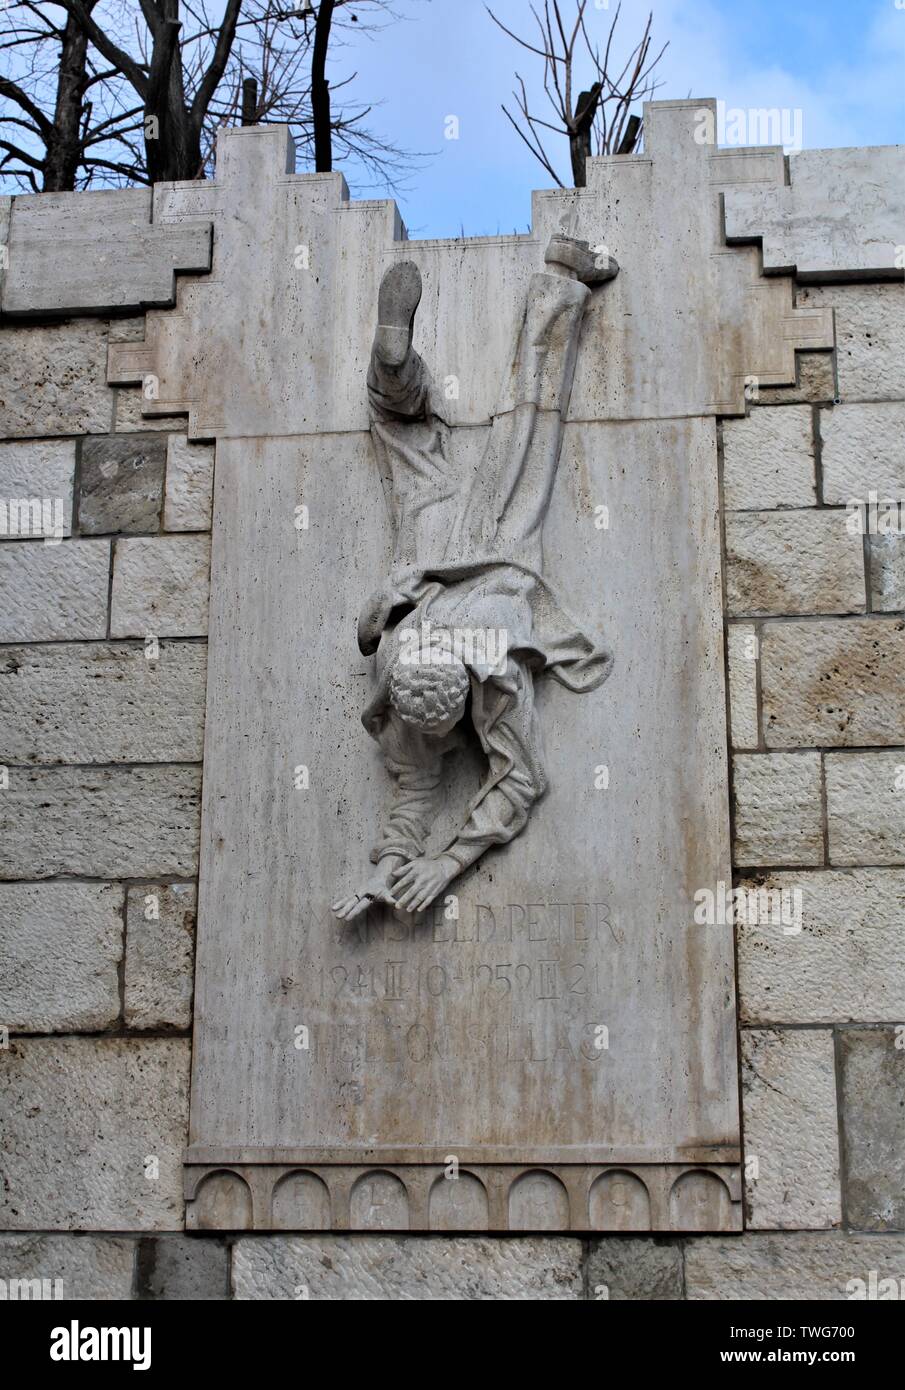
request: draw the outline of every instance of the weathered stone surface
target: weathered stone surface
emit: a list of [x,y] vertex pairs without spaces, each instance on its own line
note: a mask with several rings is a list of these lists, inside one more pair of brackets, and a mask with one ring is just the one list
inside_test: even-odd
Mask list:
[[[199,915],[195,1060],[196,1146],[350,1144],[336,1084],[347,1094],[356,1132],[428,1150],[478,1123],[500,1148],[532,1155],[545,1146],[638,1144],[641,1133],[681,1158],[692,1134],[732,1136],[736,1122],[731,932],[690,929],[689,888],[730,878],[721,748],[725,748],[724,650],[720,599],[714,426],[675,422],[566,427],[557,491],[546,524],[563,592],[582,598],[589,573],[607,598],[607,638],[626,655],[597,694],[579,698],[549,682],[542,696],[555,750],[550,788],[524,833],[461,885],[459,936],[438,925],[439,943],[401,925],[407,970],[420,960],[450,987],[438,998],[407,993],[394,1015],[386,1062],[378,1072],[358,1052],[350,1065],[331,1056],[338,1025],[384,1027],[382,997],[343,991],[326,1003],[317,972],[343,981],[362,918],[341,930],[327,914],[339,891],[355,888],[390,786],[360,725],[363,662],[354,645],[354,616],[385,561],[381,486],[366,437],[217,442],[218,541],[213,591],[210,744],[205,765],[205,846],[211,868]],[[321,1025],[334,1069],[311,1073],[304,1112],[298,1108],[298,1071],[277,1066],[261,1084],[236,1085],[237,1074],[251,1077],[266,1054],[252,1039],[270,1038],[277,1050],[311,1008],[321,1020],[328,1002],[330,1021]],[[599,973],[601,992],[573,1009],[564,992],[538,1006],[558,903],[606,903],[612,928],[584,926],[584,909],[562,909],[572,977]],[[476,1035],[470,971],[483,983],[490,960],[500,981],[516,965],[530,965],[538,988],[519,995],[527,970],[496,988]],[[636,924],[658,920],[687,945],[663,971],[649,969],[651,940]],[[356,948],[356,964],[384,981],[388,958],[378,929]],[[500,1061],[507,1079],[502,1093],[487,1063],[484,1028],[496,1053],[509,1026],[525,1041]],[[619,1041],[599,1068],[580,1039],[601,1019]],[[685,461],[679,494],[663,485],[663,450],[681,447]],[[536,1231],[541,1200],[520,1204],[538,1182],[523,1183],[510,1212]],[[349,508],[335,505],[340,474],[362,520],[349,550]],[[426,1057],[404,1041],[410,1028],[447,1042]],[[472,794],[464,783],[446,801],[453,833]],[[618,1094],[631,1096],[602,1134],[594,1116]],[[317,521],[300,537],[290,520],[301,496]],[[547,1221],[561,1221],[562,1197],[555,1179],[546,1185]],[[296,789],[291,772],[311,748],[310,788]],[[609,532],[595,529],[592,501],[603,496],[611,510]],[[247,832],[252,825],[285,826],[283,831],[258,848]],[[718,1080],[706,1093],[691,1076],[692,1055]],[[528,1059],[525,1021],[530,1015],[546,1042]],[[237,1015],[259,1021],[224,1037],[217,1021]],[[299,970],[298,922],[309,924],[304,957],[318,966]],[[497,924],[492,956],[485,947],[489,904]],[[630,654],[656,650],[659,676]],[[335,670],[336,699],[322,694],[325,669]],[[677,726],[689,729],[681,759],[673,757]],[[610,789],[597,791],[593,771],[608,765]],[[653,1016],[671,1036],[667,1049],[650,1029]],[[511,916],[517,955],[501,944]],[[697,1215],[678,1193],[678,1219]],[[275,1006],[273,982],[288,977]],[[638,1089],[639,1056],[647,1082]],[[639,876],[638,862],[658,866]]]
[[[12,205],[12,197],[8,195],[0,195],[0,246],[6,248],[8,244]],[[0,294],[2,294],[2,288],[5,281],[7,256],[0,256]]]
[[[845,1208],[847,1225],[865,1231],[905,1231],[905,1050],[902,1046],[902,1036],[895,1027],[840,1029],[839,1042],[843,1168],[845,1179]],[[901,933],[893,948],[895,959],[902,960]],[[898,1009],[889,1012],[902,1018],[902,995],[900,991]],[[876,1016],[883,1016],[884,1010],[878,1006]]]
[[745,1141],[747,1226],[756,1229],[819,1229],[837,1226],[841,1218],[834,1050],[832,1030],[787,1030],[741,1031],[742,1089]]
[[8,314],[59,314],[94,310],[98,312],[175,302],[175,271],[205,272],[210,266],[211,225],[168,226],[151,223],[152,191],[144,187],[81,192],[56,192],[14,197],[9,235],[10,261],[2,296],[2,311]]
[[12,1285],[13,1280],[50,1281],[49,1295],[69,1300],[129,1300],[131,1296],[136,1241],[130,1237],[113,1236],[33,1234],[23,1235],[0,1234],[0,1268],[7,1285],[6,1297],[21,1299],[38,1293],[37,1286],[31,1283],[27,1294],[20,1285],[13,1294]]
[[865,1297],[871,1270],[876,1272],[879,1279],[892,1278],[898,1288],[905,1272],[905,1238],[805,1232],[779,1235],[750,1233],[738,1238],[716,1238],[688,1239],[685,1250],[686,1298],[697,1300],[799,1300],[844,1301]]
[[200,808],[200,769],[188,765],[97,770],[64,768],[11,771],[9,788],[0,795],[0,879],[41,878],[64,874],[110,877],[185,877],[197,872]]
[[168,1230],[181,1228],[183,1208],[181,1164],[186,1137],[190,1047],[184,1039],[52,1039],[14,1040],[0,1058],[0,1101],[4,1116],[4,1143],[0,1161],[0,1220],[8,1230]]
[[753,749],[759,745],[757,695],[759,650],[756,630],[752,624],[733,623],[728,626],[728,671],[730,711],[731,746],[735,749]]
[[736,812],[735,825],[735,862],[740,865],[774,866],[823,863],[824,855],[822,820],[820,755],[816,753],[790,754],[743,754],[735,755],[733,762],[733,782]]
[[202,756],[207,647],[200,643],[161,642],[153,659],[147,657],[145,645],[103,643],[8,647],[0,653],[0,761],[23,764],[200,761]]
[[159,531],[167,451],[167,436],[158,434],[146,436],[123,436],[111,435],[86,439],[82,445],[79,496],[79,526],[81,534],[127,533],[137,534]]
[[778,507],[802,507],[813,505],[816,500],[812,411],[809,405],[764,407],[752,408],[748,416],[723,421],[724,503],[728,510],[742,510]]
[[439,1241],[415,1237],[334,1236],[295,1238],[271,1237],[240,1239],[233,1248],[232,1281],[236,1299],[278,1300],[303,1298],[353,1301],[518,1300],[523,1299],[568,1300],[582,1297],[581,1243],[570,1238],[456,1238]]
[[190,444],[185,435],[172,434],[167,437],[166,494],[164,512],[164,530],[169,531],[186,531],[209,530],[211,526],[214,454],[214,446]]
[[901,751],[826,754],[825,760],[827,811],[830,862],[834,864],[900,864],[905,862],[905,752]]
[[905,610],[905,534],[872,535],[870,539],[870,565],[872,606],[875,611],[889,612]]
[[96,319],[81,319],[53,326],[7,325],[0,328],[0,436],[19,438],[108,432],[112,422],[113,395],[106,384],[107,322]]
[[123,890],[120,884],[53,883],[0,884],[0,1022],[14,1032],[97,1031],[114,1026],[120,1014],[119,966],[123,955]]
[[[415,342],[437,365],[438,377],[462,375],[462,390],[445,405],[452,423],[484,423],[496,390],[473,343],[504,354],[509,327],[498,306],[524,287],[550,234],[569,216],[575,236],[597,239],[602,219],[614,258],[635,267],[635,275],[618,277],[611,297],[600,295],[577,369],[570,419],[667,418],[690,413],[733,414],[743,410],[745,377],[781,384],[795,379],[795,349],[832,347],[830,314],[793,305],[790,279],[758,280],[759,251],[753,247],[726,251],[718,213],[720,192],[741,183],[785,182],[781,150],[716,150],[698,141],[702,102],[653,102],[647,116],[644,167],[616,156],[588,162],[588,195],[576,201],[566,189],[535,194],[530,236],[405,245],[432,277],[441,269],[443,285],[435,292],[436,328]],[[154,413],[188,408],[190,438],[366,428],[366,416],[352,384],[363,379],[374,323],[359,286],[376,282],[404,232],[392,202],[349,203],[340,177],[286,175],[293,162],[286,129],[270,126],[223,132],[218,138],[216,180],[155,189],[154,222],[216,220],[218,273],[185,287],[179,323],[151,310],[144,348],[110,353],[110,380],[122,385],[155,376],[161,386]],[[293,353],[235,354],[235,343],[252,335],[264,315],[277,341],[294,344]],[[305,229],[304,253],[286,266],[283,249]],[[704,323],[713,325],[703,342],[731,342],[731,351],[701,352]],[[303,334],[317,323],[319,350],[307,354]],[[250,234],[231,213],[238,206],[259,230]],[[628,374],[619,367],[622,357],[645,366]],[[672,228],[667,256],[660,231],[665,224]],[[298,371],[296,347],[309,369]]]
[[[67,536],[71,534],[75,456],[75,442],[65,440],[40,440],[0,443],[0,540],[19,535],[53,534]],[[42,506],[40,529],[35,527],[36,516],[31,507],[24,517],[20,508],[15,517],[9,503],[20,499],[38,499],[51,507]],[[62,527],[56,531],[57,516],[62,517]]]
[[145,1236],[139,1240],[136,1261],[135,1298],[152,1301],[206,1301],[225,1300],[229,1298],[229,1251],[225,1242],[210,1238],[196,1239],[180,1235]]
[[861,746],[905,743],[905,620],[868,619],[847,621],[809,621],[763,624],[761,648],[761,681],[765,740],[769,747]]
[[196,891],[194,884],[149,885],[130,886],[128,893],[125,982],[125,1019],[128,1027],[142,1029],[165,1027],[186,1028],[190,1025],[193,980]]
[[[793,921],[784,928],[760,913],[757,925],[741,921],[737,928],[740,1010],[743,1023],[752,1024],[857,1022],[896,1017],[902,1012],[905,993],[905,871],[893,868],[775,873],[742,880],[741,887],[787,893]],[[801,893],[800,931],[796,930],[794,907],[796,891]]]
[[798,352],[796,356],[797,374],[795,384],[787,386],[763,386],[759,388],[756,404],[762,407],[783,403],[814,402],[820,403],[833,401],[836,395],[836,383],[834,361],[834,354],[830,352]]
[[[185,430],[185,419],[178,416],[144,418],[141,413],[143,390],[139,386],[114,389],[114,432],[137,432]],[[109,340],[111,351],[115,351],[118,343],[141,343],[144,338],[146,329],[146,316],[142,315],[129,319],[115,320],[110,326]]]
[[126,387],[115,389],[114,426],[115,433],[158,431],[167,432],[185,430],[185,418],[177,415],[167,416],[146,416],[142,414],[144,399],[142,389]]
[[124,540],[116,543],[111,604],[111,635],[118,637],[136,637],[151,634],[161,637],[181,637],[205,635],[207,631],[210,558],[210,538],[206,534]]
[[726,237],[729,244],[761,238],[764,274],[795,273],[799,281],[874,279],[901,280],[900,248],[901,226],[905,216],[902,193],[905,182],[905,151],[897,146],[801,150],[790,155],[788,185],[727,189],[724,200]]
[[844,512],[812,509],[807,511],[783,512],[728,513],[726,517],[726,575],[729,612],[738,615],[862,612],[865,608],[865,585],[862,537],[847,532]]
[[660,1238],[629,1238],[592,1239],[586,1265],[587,1297],[597,1300],[680,1300],[684,1298],[683,1252],[680,1241]]
[[0,642],[101,638],[106,635],[109,581],[110,547],[108,541],[68,540],[58,545],[37,541],[25,541],[0,545],[0,589],[4,596],[0,617]]
[[842,401],[905,400],[905,285],[897,284],[806,286],[799,291],[797,304],[817,309],[835,309],[837,349],[837,375]]
[[822,446],[823,480],[823,500],[829,504],[847,505],[854,501],[862,502],[905,499],[905,450],[901,447],[905,431],[905,402],[882,402],[874,404],[852,403],[821,411],[819,415]]

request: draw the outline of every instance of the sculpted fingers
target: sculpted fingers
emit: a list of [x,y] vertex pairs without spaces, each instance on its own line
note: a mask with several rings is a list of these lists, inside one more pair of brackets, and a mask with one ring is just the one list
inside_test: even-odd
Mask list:
[[353,919],[367,909],[371,900],[369,896],[354,894],[332,909],[339,919],[348,921]]
[[407,911],[411,911],[413,902],[418,892],[417,885],[409,888],[407,892],[397,898],[396,903],[397,906]]

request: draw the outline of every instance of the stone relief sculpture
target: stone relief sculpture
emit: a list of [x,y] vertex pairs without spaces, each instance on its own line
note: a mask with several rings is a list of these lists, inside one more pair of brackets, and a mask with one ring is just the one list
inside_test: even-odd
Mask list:
[[[454,461],[453,432],[445,421],[428,369],[412,346],[413,323],[423,290],[418,266],[403,259],[382,277],[368,380],[372,439],[394,523],[394,556],[389,578],[367,601],[359,618],[358,641],[363,654],[376,654],[377,688],[361,719],[380,746],[394,789],[370,858],[376,870],[332,906],[337,918],[350,921],[378,901],[412,914],[425,910],[448,885],[493,845],[506,844],[521,832],[547,784],[540,725],[535,707],[535,679],[545,673],[576,693],[590,691],[605,681],[613,662],[610,652],[571,620],[544,574],[543,527],[555,481],[582,320],[593,289],[619,272],[615,262],[565,234],[556,234],[546,248],[546,270],[532,275],[516,330],[511,360],[482,456],[476,466]],[[453,839],[437,852],[427,849],[444,794],[444,761],[465,743],[470,725],[482,749],[488,770]]]

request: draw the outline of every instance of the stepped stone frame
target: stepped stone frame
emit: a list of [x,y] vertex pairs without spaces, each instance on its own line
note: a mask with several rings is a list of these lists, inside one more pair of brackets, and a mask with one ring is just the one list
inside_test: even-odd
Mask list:
[[[155,189],[154,226],[214,227],[211,275],[181,281],[176,310],[148,313],[145,341],[110,346],[109,382],[144,384],[145,415],[188,413],[190,440],[216,440],[212,595],[191,1124],[186,1166],[187,1225],[192,1229],[737,1230],[742,1226],[732,931],[693,925],[694,892],[730,879],[716,430],[716,415],[743,412],[746,382],[793,382],[796,349],[833,346],[830,314],[795,309],[789,279],[763,279],[757,249],[726,247],[720,195],[736,185],[784,182],[780,150],[715,151],[694,140],[697,103],[656,103],[648,113],[646,154],[594,162],[586,190],[536,194],[529,236],[409,242],[392,202],[351,202],[340,176],[295,176],[288,132],[265,128],[222,135],[215,182]],[[328,912],[339,880],[353,878],[387,792],[387,777],[357,719],[374,677],[354,647],[353,620],[376,575],[388,572],[390,529],[372,453],[365,383],[380,276],[400,258],[416,262],[425,285],[414,341],[444,389],[450,448],[463,472],[475,466],[491,427],[518,308],[552,234],[564,230],[608,250],[623,269],[586,310],[545,536],[556,583],[627,655],[596,698],[541,688],[551,785],[525,836],[484,858],[456,883],[458,917],[439,905],[411,926],[377,906],[356,923],[337,924]],[[461,769],[449,804],[467,801],[474,769]]]
[[[0,303],[11,317],[148,308],[144,340],[109,343],[109,384],[142,384],[144,417],[188,415],[188,441],[216,443],[210,628],[190,1131],[184,1174],[188,1229],[202,1231],[741,1231],[742,1194],[733,928],[694,922],[695,894],[731,884],[717,417],[744,415],[747,394],[796,382],[796,351],[834,348],[833,314],[819,299],[796,308],[792,274],[813,281],[892,277],[899,248],[885,203],[864,209],[877,235],[833,234],[833,179],[868,179],[855,156],[893,160],[885,151],[810,152],[793,187],[780,148],[718,150],[700,142],[702,100],[648,105],[644,154],[589,160],[587,188],[536,193],[528,235],[410,242],[392,201],[351,202],[340,175],[296,175],[289,131],[271,126],[220,132],[215,181],[159,185],[152,192],[24,197],[0,202],[0,229],[11,247]],[[391,520],[374,455],[366,386],[378,284],[392,265],[413,260],[425,285],[414,338],[443,396],[449,455],[463,478],[478,465],[492,430],[526,401],[497,398],[526,290],[552,236],[564,232],[607,250],[621,268],[585,310],[545,533],[546,569],[574,612],[590,616],[617,658],[606,685],[583,696],[537,681],[550,786],[519,839],[484,856],[453,884],[455,895],[412,922],[379,907],[341,924],[329,912],[339,881],[355,882],[390,786],[380,755],[359,719],[374,690],[373,660],[357,650],[354,625],[363,600],[391,564]],[[53,238],[84,240],[91,221],[131,247],[118,273],[89,261],[62,284]],[[481,773],[467,756],[451,775],[447,831],[453,831]]]

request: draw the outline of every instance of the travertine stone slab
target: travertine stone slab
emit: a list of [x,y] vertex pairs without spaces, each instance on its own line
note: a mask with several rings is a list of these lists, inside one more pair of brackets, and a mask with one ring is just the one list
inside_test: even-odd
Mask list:
[[844,1301],[867,1298],[872,1272],[874,1277],[874,1299],[881,1280],[893,1281],[883,1289],[882,1298],[898,1296],[889,1289],[900,1290],[905,1262],[905,1237],[889,1237],[805,1232],[790,1234],[747,1234],[737,1239],[709,1238],[688,1240],[685,1249],[685,1278],[687,1299],[726,1300],[799,1300]]
[[905,744],[905,619],[867,618],[847,621],[820,620],[762,624],[761,677],[765,741],[771,747],[855,746]]
[[39,327],[11,323],[0,326],[0,437],[22,438],[108,432],[112,423],[113,394],[106,385],[107,321],[96,319],[86,319]]
[[[849,1226],[866,1231],[902,1231],[905,1227],[905,1072],[901,1024],[896,1027],[843,1029],[839,1035],[842,1129],[846,1219]],[[905,1017],[901,993],[895,1018]]]
[[[198,1014],[225,1008],[238,1023],[227,1044],[204,1028],[196,1036],[194,1148],[203,1152],[307,1149],[354,1157],[369,1135],[424,1162],[471,1135],[471,1160],[531,1162],[532,1155],[595,1152],[602,1138],[610,1161],[632,1154],[682,1158],[705,1134],[733,1153],[735,1094],[731,1014],[731,935],[694,926],[692,891],[728,877],[727,814],[721,750],[725,748],[714,427],[710,420],[567,427],[558,482],[547,523],[559,587],[576,595],[590,570],[597,574],[595,614],[615,648],[659,651],[663,676],[652,683],[643,662],[621,661],[606,684],[606,705],[549,686],[542,691],[553,778],[528,832],[461,881],[458,925],[439,917],[422,931],[381,919],[339,930],[327,912],[336,887],[358,871],[386,787],[376,753],[353,721],[367,668],[349,640],[366,578],[383,564],[384,531],[356,524],[354,517],[380,515],[379,481],[364,437],[218,442],[212,657],[205,785],[208,810],[199,935]],[[675,1200],[644,1220],[672,1230],[693,1219],[687,1180]],[[522,1208],[538,1181],[514,1191],[502,1224],[536,1230],[542,1216]],[[665,758],[663,740],[683,709],[693,746],[679,762]],[[583,1042],[592,1022],[610,1030],[601,1069]],[[565,1184],[551,1177],[543,1220],[560,1220]],[[664,450],[685,460],[672,488],[662,488]],[[293,1047],[295,1026],[308,1019],[312,1035],[308,1054]],[[300,534],[291,522],[299,498],[309,507],[311,527]],[[660,941],[670,953],[671,989],[661,994]],[[278,1058],[264,1086],[254,1077],[263,1052]],[[321,669],[334,671],[338,699],[324,702]],[[338,474],[358,508],[333,505]],[[360,973],[375,985],[362,996],[341,986]],[[723,1182],[703,1176],[726,1196],[717,1224],[734,1220]],[[243,787],[242,805],[222,793],[225,776]],[[594,526],[598,498],[609,506],[609,530]],[[637,1089],[638,1066],[664,1083]],[[640,879],[632,867],[640,857],[658,870]],[[590,990],[573,1005],[565,998],[574,983]],[[594,786],[601,764],[609,768],[609,790]],[[308,787],[294,786],[300,763],[308,768]],[[251,893],[247,855],[259,866]],[[663,586],[663,568],[684,581]],[[318,643],[319,669],[304,657]],[[655,805],[645,791],[653,780],[660,790]],[[659,921],[656,937],[639,927]]]
[[[899,1017],[905,997],[905,871],[894,869],[857,869],[775,873],[741,880],[742,887],[786,894],[788,923],[774,925],[766,911],[754,923],[742,920],[737,927],[740,1008],[743,1022],[750,1024],[861,1022]],[[795,893],[800,893],[800,920],[796,920]]]
[[[293,434],[367,428],[364,382],[373,324],[363,284],[376,284],[383,270],[399,255],[417,261],[425,286],[414,347],[432,363],[451,424],[485,424],[496,406],[497,380],[485,368],[486,356],[504,358],[512,326],[498,306],[517,302],[551,232],[569,220],[571,234],[605,244],[618,261],[633,265],[633,274],[618,277],[593,304],[573,388],[570,419],[635,418],[743,413],[747,379],[767,385],[795,382],[795,349],[832,347],[832,317],[821,309],[795,307],[789,279],[764,280],[756,248],[726,248],[722,233],[719,194],[738,183],[784,182],[780,150],[717,150],[697,142],[702,101],[652,103],[645,117],[646,153],[589,161],[587,189],[535,194],[531,234],[457,241],[404,242],[395,206],[387,202],[350,202],[340,175],[293,176],[294,157],[285,127],[255,127],[220,133],[214,182],[157,186],[154,193],[154,225],[218,225],[215,275],[181,284],[179,317],[150,312],[145,343],[111,348],[109,380],[122,386],[152,379],[157,398],[141,402],[148,416],[188,411],[191,439],[230,435]],[[298,348],[277,354],[261,350],[257,325],[263,313],[277,342],[300,345],[305,324],[319,323],[319,347],[304,363]],[[703,323],[712,324],[712,342],[733,342],[733,351],[701,352]],[[234,206],[255,217],[255,234],[230,213]]]
[[806,507],[816,503],[812,409],[806,405],[754,407],[747,416],[723,422],[724,488],[724,504],[728,510],[752,510],[776,507]]
[[125,768],[11,769],[9,785],[0,798],[0,879],[45,878],[60,874],[108,877],[187,876],[197,872],[201,770],[193,765]]
[[140,437],[114,435],[87,439],[82,444],[79,496],[79,526],[81,534],[128,533],[147,533],[159,530],[166,462],[166,436],[158,434]]
[[[7,1297],[57,1297],[69,1300],[127,1300],[131,1298],[136,1241],[124,1236],[60,1235],[36,1234],[21,1235],[0,1234],[0,1261],[7,1284]],[[28,1294],[24,1293],[20,1284],[15,1294],[10,1290],[14,1280],[28,1280]],[[49,1282],[50,1293],[45,1293],[45,1280]],[[40,1281],[40,1292],[34,1281]]]
[[886,284],[864,285],[807,286],[799,292],[798,301],[801,306],[835,312],[837,343],[836,357],[839,391],[842,401],[905,400],[905,285]]
[[31,315],[95,312],[174,303],[176,271],[205,272],[210,266],[211,228],[151,225],[152,197],[150,188],[16,196],[13,201],[9,240],[9,266],[0,303],[3,313]]
[[841,1215],[833,1033],[828,1029],[783,1029],[767,1031],[742,1030],[741,1039],[742,1063],[742,1094],[745,1134],[747,1226],[752,1229],[819,1229],[840,1225]]
[[2,292],[5,281],[8,256],[8,244],[12,202],[12,197],[5,195],[0,195],[0,246],[6,254],[0,255],[0,297]]
[[301,1298],[344,1301],[367,1300],[569,1300],[582,1298],[581,1242],[566,1238],[500,1238],[462,1237],[440,1241],[415,1237],[329,1236],[243,1238],[233,1248],[232,1283],[236,1299],[295,1300]]
[[120,1014],[119,966],[123,955],[123,890],[120,884],[23,883],[0,885],[0,1022],[13,1032],[40,1032],[97,1031],[114,1026]]
[[73,1230],[130,1231],[180,1229],[182,1221],[181,1165],[188,1113],[189,1043],[183,1039],[165,1040],[51,1038],[11,1041],[9,1050],[0,1054],[0,1103],[4,1117],[4,1143],[0,1163],[0,1221],[7,1230]]
[[829,857],[832,864],[900,864],[905,862],[905,752],[900,750],[887,752],[827,753],[825,760]]
[[105,540],[70,540],[57,545],[40,540],[12,542],[0,546],[0,588],[4,596],[0,612],[0,642],[18,642],[102,638],[106,636],[109,582],[110,544]]
[[0,761],[19,764],[201,761],[202,754],[207,651],[205,645],[193,642],[163,642],[147,649],[143,643],[102,643],[9,647],[0,652]]
[[125,980],[125,1020],[128,1027],[143,1029],[166,1027],[185,1029],[191,1024],[196,908],[195,884],[148,884],[128,887]]
[[[6,526],[0,526],[0,541],[20,535],[46,534],[67,536],[71,534],[75,456],[75,442],[63,440],[38,440],[0,443],[0,497],[6,509]],[[30,506],[23,517],[21,509],[16,511],[17,523],[14,527],[10,503],[21,499],[26,500],[39,499],[42,504],[40,529],[36,530]],[[50,510],[45,515],[44,502],[50,503]],[[60,528],[55,527],[58,516],[63,520]],[[0,522],[5,513],[0,508]]]
[[185,435],[172,434],[167,438],[166,494],[164,512],[164,530],[169,531],[186,531],[209,530],[211,525],[214,455],[213,446],[190,444]]
[[755,615],[842,612],[864,612],[866,600],[862,536],[852,535],[846,527],[846,512],[811,508],[804,511],[728,513],[726,517],[727,599],[730,613],[738,616]]
[[870,540],[871,605],[875,611],[894,612],[905,610],[905,534],[871,535]]
[[867,503],[872,500],[902,502],[905,497],[905,459],[901,442],[905,433],[905,401],[870,404],[846,403],[819,413],[823,469],[823,501],[846,506],[854,500]]
[[728,674],[730,705],[730,731],[731,745],[735,750],[755,749],[759,741],[757,697],[759,642],[754,624],[732,623],[727,628],[728,658]]
[[905,213],[905,148],[897,146],[798,151],[789,157],[789,185],[728,189],[725,196],[725,227],[728,242],[762,240],[764,274],[795,273],[800,281],[902,279],[901,242]]
[[812,865],[824,862],[824,850],[821,799],[821,778],[820,755],[816,753],[788,754],[740,753],[733,758],[733,781],[735,800],[735,862],[741,866],[778,866],[796,864]]
[[115,637],[142,637],[151,634],[161,637],[206,636],[208,622],[210,538],[202,535],[127,539],[116,542],[111,597],[111,635]]

